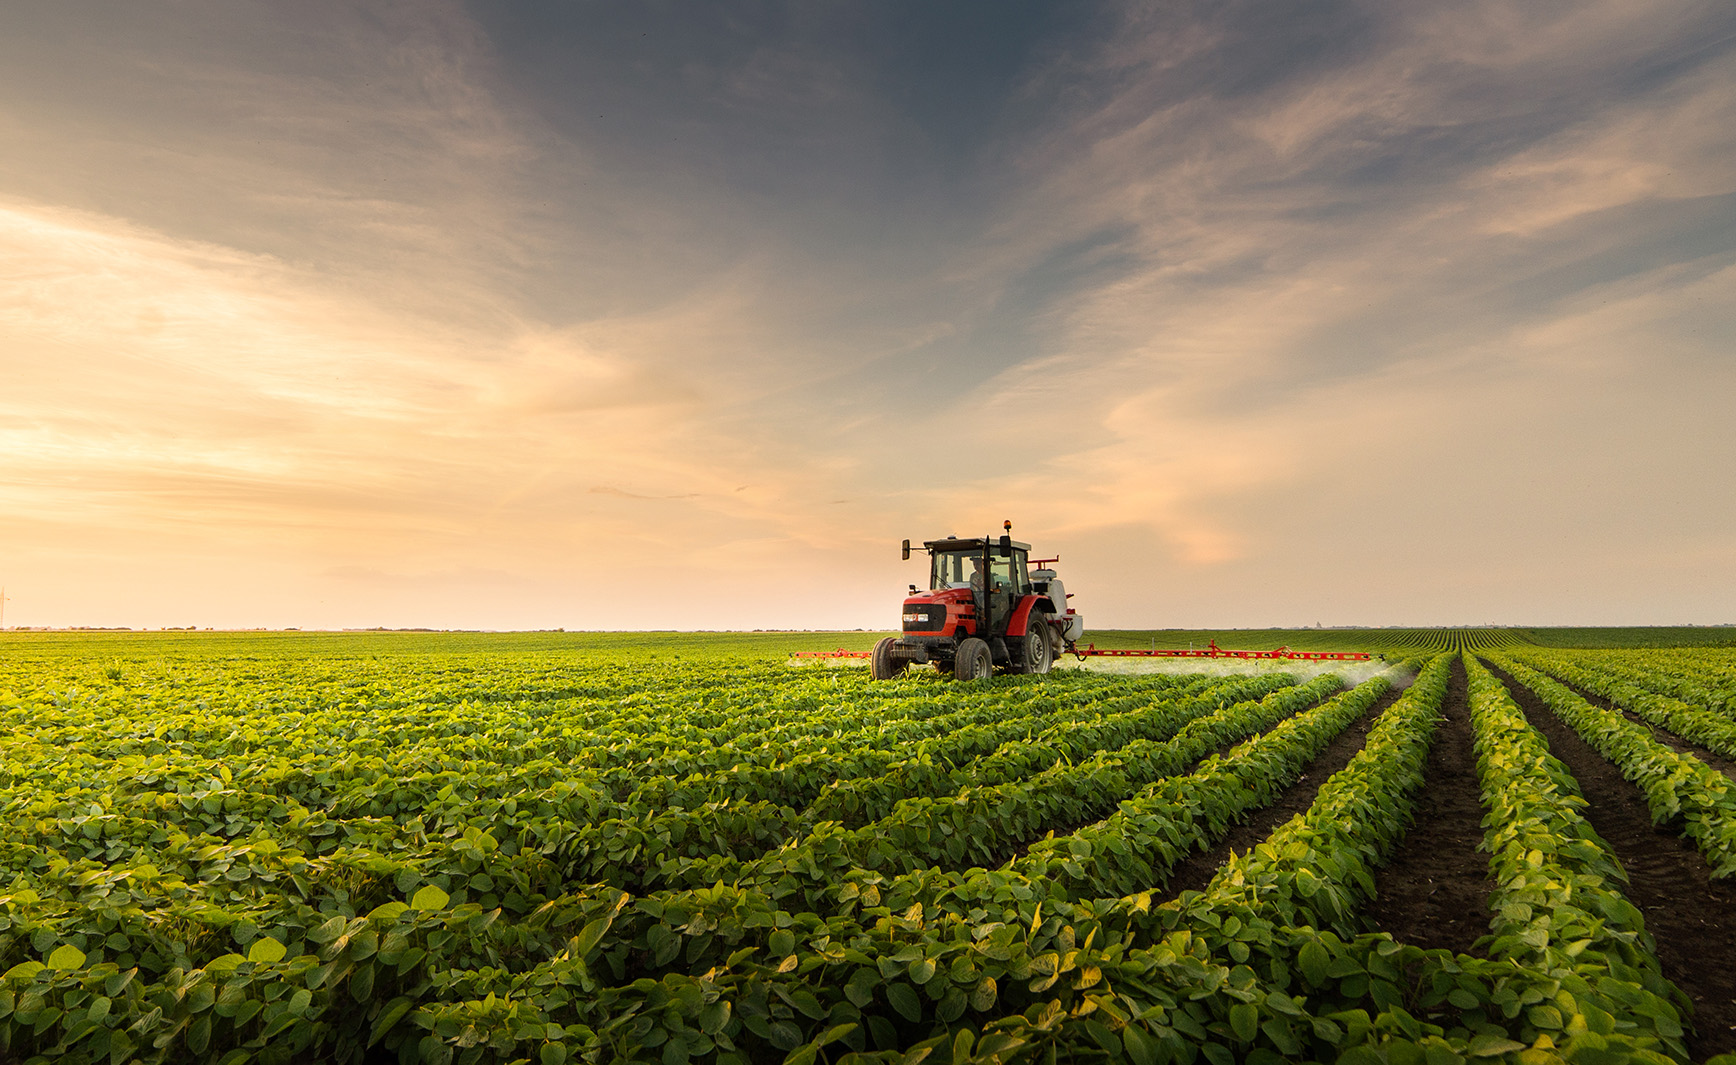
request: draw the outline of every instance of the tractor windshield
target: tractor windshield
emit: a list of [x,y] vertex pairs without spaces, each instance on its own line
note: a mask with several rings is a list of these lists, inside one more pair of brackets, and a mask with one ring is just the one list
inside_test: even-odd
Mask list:
[[980,561],[981,554],[969,551],[935,551],[932,559],[931,590],[969,587],[972,574],[978,570],[975,563]]
[[[972,577],[979,572],[982,559],[980,550],[934,551],[930,588],[937,591],[953,588],[969,588],[973,586]],[[997,553],[991,554],[989,561],[989,590],[1024,594],[1029,591],[1029,582],[1025,570],[1025,552],[1016,548],[1011,557],[1002,557]],[[982,583],[979,579],[975,586],[980,588]]]

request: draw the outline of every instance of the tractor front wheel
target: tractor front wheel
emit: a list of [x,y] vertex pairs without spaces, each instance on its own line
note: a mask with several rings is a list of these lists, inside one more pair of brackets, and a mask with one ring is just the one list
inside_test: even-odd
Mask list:
[[959,680],[972,680],[985,679],[991,676],[993,668],[991,652],[986,642],[976,637],[967,637],[959,643],[954,660],[954,677]]
[[905,658],[896,658],[890,653],[897,638],[887,637],[876,643],[871,655],[871,675],[874,680],[889,680],[908,669],[909,660]]

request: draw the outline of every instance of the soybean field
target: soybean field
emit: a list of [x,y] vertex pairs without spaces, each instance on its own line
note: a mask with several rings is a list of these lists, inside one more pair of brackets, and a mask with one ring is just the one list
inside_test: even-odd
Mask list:
[[1023,1063],[1736,1062],[1736,652],[1716,629],[1602,631],[1475,629],[1113,634],[1100,643],[1368,649],[1386,659],[1341,673],[1263,661],[1128,674],[1080,668],[961,684],[923,669],[876,684],[861,665],[794,665],[793,650],[868,646],[878,634],[0,634],[0,1062],[693,1063],[796,1065]]

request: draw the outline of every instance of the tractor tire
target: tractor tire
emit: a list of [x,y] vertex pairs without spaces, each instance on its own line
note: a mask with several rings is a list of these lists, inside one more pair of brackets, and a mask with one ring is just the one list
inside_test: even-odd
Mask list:
[[1027,625],[1027,632],[1020,644],[1021,659],[1017,664],[1019,673],[1041,675],[1049,672],[1054,660],[1053,640],[1051,627],[1045,622],[1032,619]]
[[959,643],[954,660],[954,678],[961,681],[986,679],[992,675],[993,669],[992,657],[988,643],[975,637],[967,637]]
[[897,639],[893,637],[886,637],[876,644],[871,654],[871,675],[873,680],[889,680],[904,672],[909,667],[909,660],[904,658],[894,658],[890,652]]

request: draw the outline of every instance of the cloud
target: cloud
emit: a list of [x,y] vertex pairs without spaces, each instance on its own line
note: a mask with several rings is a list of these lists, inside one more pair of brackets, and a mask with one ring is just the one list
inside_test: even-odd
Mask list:
[[[1108,50],[1119,90],[1057,123],[1023,155],[1026,179],[972,261],[976,280],[1010,285],[1067,246],[1112,250],[1115,271],[1049,293],[1039,353],[992,376],[973,401],[939,417],[1014,468],[963,497],[986,520],[985,496],[1024,501],[1025,518],[1085,539],[1139,529],[1173,578],[1196,571],[1199,602],[1277,600],[1247,575],[1330,571],[1367,508],[1342,509],[1346,482],[1402,511],[1432,470],[1481,471],[1449,482],[1473,513],[1512,479],[1507,461],[1523,457],[1546,491],[1504,498],[1532,533],[1513,541],[1518,557],[1539,558],[1568,540],[1577,545],[1547,579],[1516,572],[1510,579],[1563,618],[1577,608],[1547,587],[1562,574],[1607,571],[1632,544],[1583,516],[1615,487],[1651,498],[1660,476],[1703,504],[1680,528],[1713,537],[1730,516],[1695,490],[1729,447],[1696,432],[1700,456],[1672,444],[1684,400],[1703,420],[1717,417],[1681,390],[1683,379],[1728,377],[1708,356],[1734,325],[1718,292],[1736,255],[1736,234],[1715,222],[1733,185],[1730,49],[1696,54],[1640,90],[1604,92],[1610,78],[1687,53],[1705,27],[1665,12],[1602,6],[1523,17],[1504,4],[1417,18],[1395,9],[1339,63],[1227,94],[1175,76],[1237,40],[1236,27],[1160,30]],[[1623,395],[1638,454],[1670,452],[1686,465],[1667,473],[1612,461],[1601,424],[1581,416]],[[1418,566],[1457,536],[1493,535],[1458,522],[1430,523],[1397,522],[1390,553]],[[1414,492],[1369,478],[1403,469]],[[1138,616],[1141,598],[1131,591],[1114,617]],[[940,511],[948,492],[927,493]]]
[[[905,577],[887,544],[1014,520],[1038,543],[1067,546],[1070,585],[1095,597],[1095,623],[1150,623],[1158,602],[1203,624],[1260,621],[1409,620],[1394,603],[1476,604],[1453,588],[1578,617],[1564,592],[1645,547],[1670,605],[1711,609],[1680,575],[1730,553],[1730,503],[1702,488],[1733,455],[1712,400],[1727,383],[1736,239],[1732,25],[1716,8],[1604,2],[1567,7],[1467,6],[1123,8],[996,28],[948,22],[942,40],[982,43],[974,63],[897,47],[903,25],[867,17],[842,39],[826,16],[726,13],[659,46],[626,15],[472,13],[455,4],[247,8],[220,20],[196,4],[165,20],[126,14],[52,50],[53,8],[30,8],[0,54],[0,374],[0,495],[23,560],[100,607],[103,589],[70,575],[144,558],[202,579],[213,604],[241,585],[306,622],[468,625],[467,608],[545,626],[600,573],[644,573],[648,596],[609,615],[618,624],[862,624]],[[422,574],[478,590],[467,607],[370,574]],[[741,606],[743,582],[791,590],[784,604]],[[655,613],[663,589],[679,589],[680,618]],[[1609,601],[1644,605],[1638,577]],[[1650,529],[1619,501],[1643,499]]]

